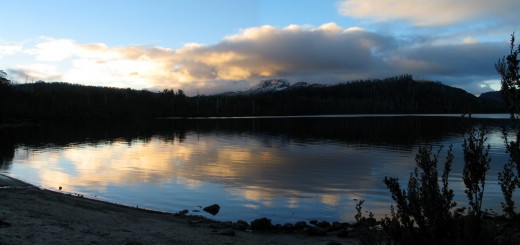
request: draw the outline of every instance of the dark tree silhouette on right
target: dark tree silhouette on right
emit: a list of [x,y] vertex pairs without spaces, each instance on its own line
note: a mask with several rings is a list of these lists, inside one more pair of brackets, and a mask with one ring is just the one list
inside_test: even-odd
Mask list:
[[503,212],[512,218],[518,216],[515,210],[515,204],[513,200],[513,194],[517,188],[520,188],[520,100],[520,86],[519,63],[518,56],[520,52],[520,45],[515,47],[515,34],[513,33],[510,40],[510,53],[498,60],[494,67],[501,76],[501,91],[503,100],[512,122],[512,130],[503,129],[506,149],[510,157],[508,161],[504,166],[503,170],[499,173],[498,178],[505,200],[502,204]]

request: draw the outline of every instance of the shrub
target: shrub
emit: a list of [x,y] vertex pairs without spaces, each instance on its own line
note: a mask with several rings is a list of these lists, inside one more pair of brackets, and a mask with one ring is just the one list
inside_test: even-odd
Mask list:
[[486,174],[491,160],[488,156],[490,145],[485,146],[485,141],[487,140],[486,133],[487,133],[485,128],[475,129],[477,128],[471,128],[467,133],[467,137],[464,138],[463,148],[464,156],[463,180],[466,187],[465,193],[466,193],[469,201],[470,209],[469,208],[470,215],[474,215],[479,221],[482,215],[482,211],[481,211],[485,185]]
[[520,76],[519,72],[520,66],[520,60],[517,58],[520,53],[520,45],[515,48],[515,36],[513,32],[510,41],[510,53],[499,60],[495,65],[496,70],[501,76],[501,91],[503,100],[512,120],[515,139],[510,141],[505,127],[503,133],[505,140],[506,149],[510,156],[509,162],[505,164],[503,170],[499,175],[499,181],[505,200],[502,204],[503,210],[509,217],[516,217],[515,206],[512,196],[515,190],[520,187],[520,137],[520,90]]
[[384,219],[382,223],[383,229],[389,240],[401,244],[435,244],[448,243],[455,240],[455,213],[451,210],[457,205],[453,200],[453,190],[449,189],[448,184],[448,178],[453,159],[452,146],[449,147],[442,175],[442,188],[439,184],[438,179],[439,175],[437,169],[438,157],[442,147],[438,150],[437,154],[432,154],[432,146],[427,147],[420,147],[415,159],[417,166],[410,176],[407,190],[402,190],[397,178],[391,178],[385,177],[384,182],[391,192],[393,200],[396,202],[396,208],[392,207],[391,216]]
[[374,217],[373,213],[369,211],[369,217],[364,217],[362,210],[362,206],[365,200],[360,200],[356,205],[356,209],[357,213],[355,216],[356,224],[357,228],[357,232],[359,236],[361,244],[367,245],[371,245],[380,244],[381,240],[379,236],[380,232],[380,228],[377,221]]

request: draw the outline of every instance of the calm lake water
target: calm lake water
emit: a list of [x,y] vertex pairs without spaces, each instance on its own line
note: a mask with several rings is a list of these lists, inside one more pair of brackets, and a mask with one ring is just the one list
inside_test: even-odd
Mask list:
[[[445,146],[439,159],[443,165],[447,147],[453,145],[455,159],[449,186],[454,189],[459,206],[466,206],[466,200],[461,174],[463,166],[462,144],[464,131],[470,126],[486,125],[490,131],[487,141],[490,145],[491,168],[487,176],[484,207],[499,211],[503,199],[497,180],[497,173],[508,159],[504,149],[501,126],[508,124],[503,115],[484,115],[470,121],[457,115],[385,116],[342,116],[275,118],[194,119],[159,120],[139,123],[67,124],[20,128],[1,131],[0,172],[45,188],[56,189],[63,186],[63,191],[123,204],[170,212],[186,209],[219,220],[251,220],[262,217],[270,217],[276,224],[304,220],[353,221],[357,200],[365,199],[364,208],[380,216],[387,213],[392,202],[389,192],[383,182],[384,176],[397,177],[404,186],[415,166],[415,156],[419,145]],[[200,208],[217,202],[222,210],[215,216],[204,213]]]

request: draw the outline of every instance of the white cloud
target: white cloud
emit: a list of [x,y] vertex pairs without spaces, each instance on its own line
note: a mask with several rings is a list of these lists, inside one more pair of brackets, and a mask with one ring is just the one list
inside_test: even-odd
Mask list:
[[93,85],[141,88],[148,88],[153,86],[157,81],[170,79],[169,69],[170,70],[173,51],[169,49],[157,47],[132,46],[128,47],[110,47],[101,43],[80,44],[73,40],[67,39],[58,39],[45,37],[38,40],[34,47],[22,51],[34,59],[26,64],[16,66],[9,69],[15,80],[22,81],[29,79],[33,80],[60,81]]
[[460,22],[474,20],[478,18],[487,18],[491,19],[504,18],[517,18],[518,11],[520,8],[520,1],[514,0],[498,0],[494,1],[484,0],[459,0],[455,1],[451,0],[378,0],[345,0],[339,3],[339,12],[344,15],[360,19],[365,19],[378,22],[385,21],[401,20],[408,21],[418,26],[430,26],[447,25]]
[[218,44],[208,45],[190,43],[176,50],[159,47],[139,46],[111,47],[102,43],[81,44],[73,40],[45,38],[39,40],[32,49],[21,50],[34,59],[23,66],[12,67],[8,71],[20,81],[30,77],[36,80],[59,81],[105,86],[158,89],[170,88],[175,89],[182,89],[188,94],[192,95],[198,92],[206,94],[247,89],[264,79],[283,78],[292,81],[302,81],[324,83],[335,83],[358,79],[387,77],[406,73],[422,79],[435,79],[461,87],[465,83],[476,84],[481,81],[495,79],[497,75],[492,64],[508,50],[505,42],[500,44],[480,42],[471,35],[450,43],[440,43],[427,38],[421,38],[402,40],[396,37],[383,35],[357,27],[343,28],[332,22],[316,27],[292,25],[284,28],[269,26],[262,26],[245,29],[236,34],[225,37]]
[[70,57],[78,52],[77,46],[73,40],[63,39],[53,39],[44,37],[46,38],[42,38],[42,41],[37,44],[35,48],[27,51],[27,53],[31,54],[36,56],[36,60],[46,62],[61,61]]
[[495,79],[491,80],[482,81],[481,87],[486,88],[493,89],[491,90],[499,91],[501,88],[501,80]]
[[22,51],[23,47],[22,45],[16,45],[0,44],[0,58],[4,57],[5,56],[12,55]]

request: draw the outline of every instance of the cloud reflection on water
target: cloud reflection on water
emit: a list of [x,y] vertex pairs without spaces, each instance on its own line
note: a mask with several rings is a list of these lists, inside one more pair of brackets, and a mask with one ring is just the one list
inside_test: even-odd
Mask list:
[[[146,142],[137,140],[130,143],[120,141],[99,145],[81,145],[48,151],[32,151],[26,159],[16,158],[25,168],[37,172],[39,185],[55,188],[62,185],[70,192],[76,191],[75,186],[90,188],[102,192],[108,185],[130,186],[142,183],[151,183],[174,182],[192,189],[204,188],[204,183],[208,182],[221,184],[229,194],[239,196],[246,200],[260,203],[265,206],[272,206],[271,199],[292,197],[288,207],[297,207],[301,198],[314,198],[326,205],[337,206],[348,194],[349,190],[362,190],[382,187],[379,181],[371,177],[378,166],[371,166],[372,163],[378,163],[374,154],[369,154],[368,150],[358,146],[348,147],[333,144],[326,147],[318,144],[299,147],[289,146],[281,140],[273,139],[268,148],[257,139],[228,135],[228,139],[223,141],[222,136],[204,135],[200,138],[189,134],[182,143],[178,141],[166,141],[154,138]],[[409,159],[392,168],[395,173],[408,170],[414,163]],[[345,157],[325,157],[329,154],[339,154]]]
[[[178,134],[154,134],[148,137],[120,138],[109,141],[67,143],[61,146],[47,147],[18,147],[9,172],[39,186],[55,188],[62,185],[65,191],[72,192],[105,194],[111,196],[118,192],[122,195],[138,195],[132,198],[143,200],[151,204],[150,208],[161,209],[176,205],[176,210],[187,208],[184,203],[194,204],[193,198],[202,198],[206,202],[218,202],[236,210],[229,211],[223,210],[223,217],[233,216],[238,212],[249,212],[259,215],[282,208],[302,217],[298,212],[308,212],[305,217],[316,212],[331,212],[345,220],[352,220],[356,200],[365,199],[366,208],[378,215],[388,211],[390,196],[382,181],[385,176],[398,177],[405,182],[415,165],[414,159],[417,142],[407,143],[409,139],[392,139],[395,133],[381,129],[365,129],[373,134],[356,134],[355,123],[348,121],[355,130],[346,132],[336,127],[337,137],[312,138],[316,135],[325,133],[326,125],[318,127],[318,134],[312,130],[303,130],[307,136],[303,138],[287,134],[267,133],[255,124],[257,132],[236,130],[206,131],[187,130]],[[424,143],[443,144],[455,143],[456,150],[460,150],[460,135],[454,136],[451,130],[440,125],[438,130],[419,137],[407,135],[403,137],[420,138]],[[455,180],[449,184],[459,193],[463,187],[461,181]],[[500,133],[493,132],[489,137],[489,142],[499,142]],[[487,190],[493,193],[493,185],[486,185]],[[154,200],[160,200],[161,204],[154,204]],[[430,134],[440,139],[428,138]],[[280,129],[284,132],[291,132],[286,129]]]

